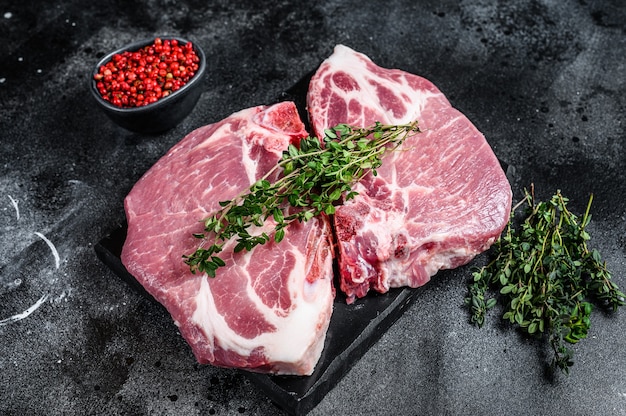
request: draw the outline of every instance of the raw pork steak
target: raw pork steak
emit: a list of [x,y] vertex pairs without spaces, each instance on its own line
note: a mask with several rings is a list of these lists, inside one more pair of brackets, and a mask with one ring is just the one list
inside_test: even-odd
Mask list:
[[128,232],[121,259],[128,271],[161,303],[168,309],[199,362],[260,372],[303,375],[312,373],[321,353],[331,314],[334,294],[329,220],[322,216],[305,223],[289,225],[284,241],[277,245],[271,243],[257,247],[251,252],[234,253],[228,245],[221,254],[228,265],[218,270],[216,278],[212,279],[203,274],[191,274],[181,255],[194,252],[199,242],[192,234],[203,231],[201,220],[219,209],[218,202],[235,197],[275,165],[289,143],[296,143],[307,134],[293,103],[285,102],[269,107],[256,107],[240,111],[220,122],[197,129],[177,144],[138,181],[125,200]]
[[374,64],[368,57],[339,44],[331,56],[324,61],[311,80],[307,98],[308,111],[315,134],[321,137],[325,128],[344,123],[364,127],[376,122],[400,124],[418,120],[423,132],[414,136],[404,144],[402,149],[386,157],[376,177],[370,175],[354,188],[361,194],[337,208],[334,220],[338,242],[341,289],[346,293],[349,304],[372,289],[384,293],[392,287],[424,285],[439,269],[452,268],[465,264],[477,254],[487,249],[500,234],[509,219],[512,194],[507,180],[495,155],[483,136],[467,118],[452,106],[441,92],[427,79],[398,70],[384,69]]

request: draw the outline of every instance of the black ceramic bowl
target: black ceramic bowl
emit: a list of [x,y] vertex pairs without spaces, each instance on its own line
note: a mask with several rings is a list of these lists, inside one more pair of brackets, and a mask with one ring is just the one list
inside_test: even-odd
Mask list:
[[[204,51],[194,42],[193,47],[200,60],[198,69],[193,77],[181,88],[167,96],[162,98],[155,102],[144,106],[127,108],[116,106],[102,98],[96,87],[94,77],[98,72],[100,67],[110,61],[114,55],[126,51],[136,51],[154,42],[155,38],[152,38],[130,44],[107,55],[99,61],[91,73],[90,90],[99,106],[111,120],[120,126],[128,130],[139,133],[152,134],[162,132],[172,128],[182,121],[194,108],[203,90],[203,82],[206,71],[206,59]],[[162,36],[161,39],[177,40],[182,45],[187,44],[187,40],[174,36]]]

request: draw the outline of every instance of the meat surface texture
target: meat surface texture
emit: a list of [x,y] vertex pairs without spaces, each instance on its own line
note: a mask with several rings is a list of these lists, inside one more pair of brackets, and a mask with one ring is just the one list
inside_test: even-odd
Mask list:
[[465,264],[493,243],[508,222],[512,197],[509,183],[496,157],[484,137],[468,119],[451,105],[443,94],[427,79],[399,70],[380,68],[366,56],[342,45],[338,45],[331,56],[323,62],[311,80],[307,98],[309,116],[315,134],[322,138],[324,129],[342,123],[363,127],[379,122],[387,124],[404,124],[418,119],[422,132],[405,141],[401,149],[386,156],[377,176],[369,175],[353,188],[360,194],[336,209],[334,223],[337,239],[341,288],[350,303],[363,296],[371,289],[383,293],[394,287],[424,285],[438,270],[452,268]]
[[191,234],[202,232],[203,225],[200,221],[220,209],[219,201],[230,199],[243,192],[274,166],[290,143],[297,144],[307,133],[293,103],[284,102],[270,107],[256,107],[240,111],[222,121],[194,130],[171,149],[139,180],[125,199],[128,232],[121,259],[127,269],[170,313],[199,362],[266,373],[303,375],[311,374],[320,356],[332,311],[334,297],[330,221],[323,215],[303,224],[292,224],[287,228],[285,238],[280,244],[268,243],[247,252],[233,253],[233,244],[227,245],[220,255],[227,265],[219,269],[214,279],[204,274],[192,274],[181,256],[195,251],[200,241]]

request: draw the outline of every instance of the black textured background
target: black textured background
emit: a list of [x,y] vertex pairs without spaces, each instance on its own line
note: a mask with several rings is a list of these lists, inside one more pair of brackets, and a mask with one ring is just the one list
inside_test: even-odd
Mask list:
[[[0,321],[22,312],[46,294],[45,302],[27,318],[0,326],[0,414],[133,414],[274,415],[282,412],[241,373],[197,365],[168,315],[158,306],[134,292],[97,259],[92,246],[124,221],[122,200],[133,184],[163,153],[192,129],[218,120],[245,107],[269,103],[313,69],[341,42],[366,54],[382,66],[400,68],[429,78],[482,130],[498,157],[516,168],[512,183],[516,200],[531,182],[542,199],[559,189],[572,200],[570,206],[580,213],[593,192],[592,246],[601,250],[620,287],[626,288],[625,120],[626,72],[626,7],[623,1],[318,1],[314,2],[196,1],[2,1],[0,8]],[[414,305],[346,375],[310,415],[458,415],[509,414],[626,415],[626,313],[594,314],[590,337],[576,346],[576,363],[569,377],[547,378],[543,361],[550,352],[499,323],[494,313],[480,331],[470,326],[462,304],[470,266],[438,274],[419,294]],[[126,43],[162,34],[175,34],[195,40],[208,54],[207,86],[194,112],[179,126],[160,136],[144,136],[118,129],[96,108],[87,88],[87,77],[98,58]],[[44,234],[58,249],[61,264],[57,270],[50,249],[35,232]]]

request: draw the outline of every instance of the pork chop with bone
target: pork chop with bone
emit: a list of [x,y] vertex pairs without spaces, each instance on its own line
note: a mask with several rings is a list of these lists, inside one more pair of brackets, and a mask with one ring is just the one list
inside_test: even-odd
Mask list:
[[369,175],[353,188],[360,194],[336,209],[334,221],[338,247],[341,290],[346,293],[348,304],[366,295],[370,289],[383,293],[394,287],[424,285],[439,269],[451,269],[465,264],[490,246],[499,236],[509,219],[512,196],[510,186],[498,160],[482,133],[459,111],[452,106],[441,91],[427,79],[401,70],[380,68],[365,55],[339,44],[331,56],[323,62],[311,79],[307,99],[308,111],[314,133],[321,138],[325,129],[343,123],[366,128],[378,121],[384,124],[402,124],[418,120],[422,133],[410,137],[400,149],[386,156],[377,176]]
[[[274,167],[289,144],[298,144],[300,139],[308,135],[293,103],[284,102],[268,107],[260,106],[240,111],[219,122],[195,130],[169,150],[135,185],[124,201],[129,231],[120,257],[127,270],[169,311],[199,362],[266,373],[304,375],[312,373],[322,351],[334,300],[330,222],[326,216],[319,216],[304,224],[294,223],[287,228],[285,239],[279,244],[271,242],[251,250],[234,253],[234,242],[228,243],[220,255],[226,263],[213,279],[202,273],[192,274],[181,256],[194,252],[200,241],[192,236],[203,231],[202,220],[220,209],[219,202],[234,198]],[[274,224],[268,223],[264,229],[256,230],[271,233]]]

